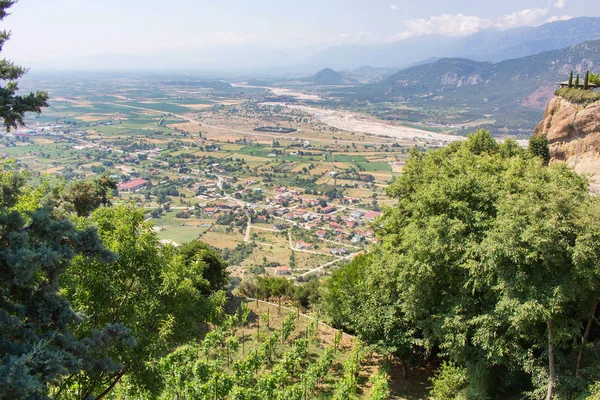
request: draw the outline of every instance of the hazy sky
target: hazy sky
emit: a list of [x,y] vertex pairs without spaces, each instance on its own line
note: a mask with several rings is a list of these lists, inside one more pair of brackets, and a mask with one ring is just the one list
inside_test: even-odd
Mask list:
[[3,28],[12,30],[13,38],[5,47],[4,55],[22,63],[35,64],[46,61],[110,54],[138,54],[157,53],[213,45],[255,45],[287,49],[313,45],[331,45],[345,43],[387,42],[432,34],[463,36],[488,28],[504,29],[526,25],[538,25],[553,19],[581,16],[600,16],[599,0],[429,0],[419,1],[409,0],[175,0],[21,0],[2,24]]

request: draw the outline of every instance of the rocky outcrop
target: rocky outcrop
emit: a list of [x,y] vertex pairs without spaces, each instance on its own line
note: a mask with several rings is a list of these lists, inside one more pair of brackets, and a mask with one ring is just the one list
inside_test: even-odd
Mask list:
[[535,129],[535,135],[546,135],[549,142],[551,158],[551,163],[562,162],[572,165],[577,172],[591,175],[592,187],[593,192],[600,193],[600,100],[585,107],[575,104],[561,97],[555,96],[550,102],[547,107],[542,120]]

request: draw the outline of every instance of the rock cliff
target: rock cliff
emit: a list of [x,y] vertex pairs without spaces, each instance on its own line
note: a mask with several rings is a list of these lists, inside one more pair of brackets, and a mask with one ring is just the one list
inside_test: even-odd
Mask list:
[[542,120],[535,129],[535,135],[546,135],[550,145],[551,163],[564,162],[574,167],[577,172],[591,175],[591,190],[600,194],[600,100],[585,107],[573,103],[556,95],[550,102],[547,107]]

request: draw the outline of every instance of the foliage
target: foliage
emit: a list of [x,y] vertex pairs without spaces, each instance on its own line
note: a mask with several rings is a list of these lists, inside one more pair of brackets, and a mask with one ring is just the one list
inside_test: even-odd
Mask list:
[[572,72],[571,70],[570,75],[568,82],[568,87],[571,88],[573,87],[573,70]]
[[372,386],[371,391],[369,395],[369,400],[385,400],[389,399],[390,393],[387,377],[385,371],[381,371],[371,377],[371,382]]
[[107,206],[111,204],[110,200],[113,196],[117,188],[116,182],[107,176],[103,176],[95,179],[89,182],[84,182],[80,181],[73,183],[64,190],[56,201],[55,207],[60,207],[69,212],[74,213],[81,217],[89,216],[91,212],[101,206]]
[[574,88],[561,88],[556,91],[556,95],[565,98],[565,99],[583,106],[586,106],[597,101],[600,101],[600,93],[588,90],[582,90]]
[[589,78],[589,83],[596,84],[596,85],[600,85],[600,74],[595,74],[591,72],[590,71]]
[[545,165],[549,164],[550,158],[550,153],[548,141],[547,136],[543,135],[544,136],[532,136],[529,140],[528,152],[532,155],[539,157],[543,160]]
[[196,240],[183,244],[179,249],[179,254],[182,256],[185,267],[189,267],[194,263],[201,263],[203,277],[209,282],[209,292],[213,293],[216,291],[224,289],[228,282],[228,275],[226,271],[227,266],[221,259],[218,253],[205,243],[198,240]]
[[590,72],[588,71],[586,71],[586,74],[584,80],[583,88],[584,90],[588,90],[589,88],[589,76]]
[[466,399],[465,390],[468,379],[466,370],[447,363],[444,363],[439,370],[437,375],[432,380],[433,387],[431,393],[432,397],[437,400],[462,400]]
[[72,303],[74,308],[89,317],[78,328],[79,335],[85,335],[108,323],[120,323],[129,328],[136,341],[136,346],[129,348],[109,348],[104,356],[118,361],[123,367],[114,373],[97,376],[85,371],[78,378],[90,393],[97,395],[107,388],[114,387],[125,375],[134,386],[153,392],[159,391],[161,378],[149,363],[168,352],[172,346],[185,342],[199,333],[199,322],[219,319],[225,295],[216,291],[220,281],[219,269],[224,265],[206,245],[192,244],[179,252],[171,246],[161,246],[150,224],[144,222],[144,211],[128,206],[116,206],[97,210],[82,224],[97,226],[98,232],[105,245],[120,257],[112,263],[88,260],[80,256],[73,261],[62,282],[64,294]]
[[[563,165],[544,166],[542,161],[507,142],[496,146],[487,132],[477,132],[466,141],[424,154],[413,152],[401,176],[388,189],[388,195],[398,200],[397,206],[387,208],[379,221],[376,233],[382,243],[333,274],[323,290],[323,305],[330,322],[356,332],[365,341],[392,351],[409,362],[418,363],[447,360],[467,371],[469,397],[499,396],[504,398],[529,392],[536,397],[550,382],[560,395],[582,393],[590,379],[598,379],[598,355],[591,346],[579,346],[600,290],[600,275],[597,265],[600,258],[599,220],[600,205],[587,193],[587,180]],[[575,374],[578,354],[582,350],[581,373]],[[557,371],[557,377],[548,373],[551,367]]]
[[[39,91],[25,96],[17,95],[18,87],[17,79],[21,78],[27,71],[25,68],[16,65],[12,62],[3,58],[0,62],[0,80],[6,82],[5,86],[0,88],[0,116],[7,130],[24,125],[23,120],[25,112],[34,112],[39,113],[43,107],[48,107],[48,97],[47,93]],[[0,21],[3,21],[5,17],[9,15],[8,11],[16,2],[16,0],[5,0],[0,2]],[[12,34],[5,30],[0,31],[0,52]]]
[[275,399],[291,399],[303,400],[314,394],[322,380],[326,377],[332,379],[328,374],[334,359],[334,348],[327,348],[316,360],[309,354],[307,338],[296,338],[291,341],[286,351],[282,349],[285,337],[289,337],[295,326],[295,316],[292,312],[288,317],[281,330],[275,332],[256,348],[245,353],[237,345],[232,347],[227,343],[239,343],[240,339],[236,334],[237,316],[226,317],[224,323],[208,334],[201,344],[191,343],[180,347],[159,361],[158,368],[165,377],[165,385],[160,397],[164,399],[179,398]]
[[60,385],[65,375],[78,373],[82,368],[97,373],[109,373],[121,367],[110,359],[98,360],[94,358],[96,352],[106,346],[123,347],[131,344],[128,330],[113,321],[80,338],[74,336],[73,327],[81,321],[59,290],[59,280],[72,260],[76,256],[99,262],[113,260],[113,255],[103,248],[95,229],[91,227],[78,229],[68,216],[42,202],[42,194],[31,196],[32,191],[25,187],[25,177],[9,164],[0,173],[0,251],[2,255],[0,263],[0,328],[3,334],[0,343],[0,398],[45,398],[48,394],[48,384]]
[[586,400],[600,400],[600,382],[598,382],[596,383],[590,387],[590,394],[587,398],[586,396]]
[[342,379],[337,383],[333,398],[335,400],[347,400],[351,399],[353,394],[356,393],[358,381],[357,381],[360,370],[360,366],[362,358],[365,352],[365,349],[361,342],[357,342],[350,357],[344,365],[344,370]]

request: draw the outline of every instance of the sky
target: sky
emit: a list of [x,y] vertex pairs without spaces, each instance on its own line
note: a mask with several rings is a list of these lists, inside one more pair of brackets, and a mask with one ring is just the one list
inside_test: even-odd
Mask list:
[[12,37],[3,50],[3,56],[28,65],[68,64],[72,60],[118,54],[134,55],[167,53],[207,47],[258,46],[274,49],[318,49],[339,44],[362,43],[390,43],[427,35],[464,36],[486,29],[508,29],[521,26],[536,26],[552,20],[584,16],[600,16],[597,0],[504,0],[500,1],[478,0],[301,0],[104,0],[100,1],[80,0],[20,0],[11,10],[12,14],[1,22],[2,28],[12,31]]

